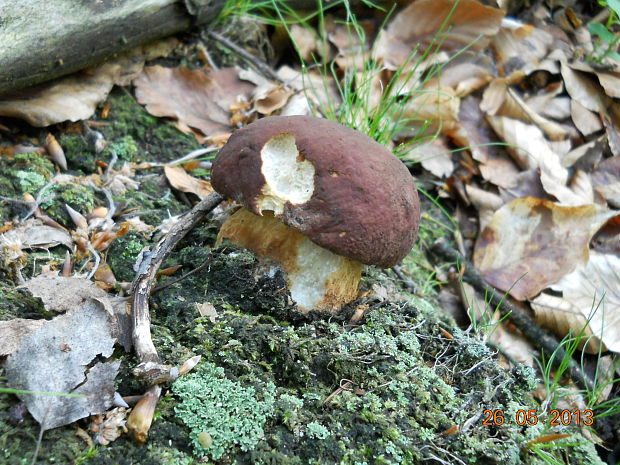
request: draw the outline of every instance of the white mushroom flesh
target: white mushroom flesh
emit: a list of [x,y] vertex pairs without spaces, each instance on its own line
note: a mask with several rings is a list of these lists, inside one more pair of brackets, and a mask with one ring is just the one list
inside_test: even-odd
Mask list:
[[295,143],[295,138],[289,134],[279,134],[265,143],[261,151],[262,166],[261,171],[266,181],[261,193],[261,197],[258,201],[258,210],[262,213],[266,211],[273,211],[276,216],[282,214],[286,202],[293,204],[302,204],[310,200],[314,191],[314,181],[315,169],[311,162],[303,158]]

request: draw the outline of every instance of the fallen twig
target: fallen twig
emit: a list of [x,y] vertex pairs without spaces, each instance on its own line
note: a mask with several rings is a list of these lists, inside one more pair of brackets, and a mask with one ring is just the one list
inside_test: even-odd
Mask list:
[[145,254],[135,279],[132,285],[132,290],[133,337],[134,347],[141,363],[152,362],[159,363],[159,357],[152,341],[150,331],[150,316],[148,304],[148,299],[158,270],[164,260],[183,237],[201,221],[203,217],[213,210],[224,198],[218,194],[213,193],[199,203],[183,217],[179,221],[172,229],[155,247],[153,251]]
[[261,74],[270,79],[280,82],[282,81],[271,67],[259,59],[225,37],[213,31],[207,30],[206,34],[247,61],[257,69]]
[[165,259],[178,243],[210,212],[224,199],[219,194],[213,193],[190,210],[155,247],[154,251],[145,254],[141,263],[132,287],[133,343],[140,362],[134,371],[137,375],[147,379],[151,386],[145,395],[131,413],[127,425],[136,441],[145,442],[152,420],[155,408],[161,389],[157,384],[175,379],[183,369],[161,365],[159,356],[151,338],[148,299],[158,270]]
[[[511,303],[507,295],[498,291],[487,283],[474,266],[459,253],[444,241],[438,241],[430,247],[432,253],[444,260],[462,264],[464,268],[463,279],[479,291],[488,296],[491,305],[497,308],[502,316],[506,317],[534,344],[550,354],[555,353],[553,360],[555,365],[559,365],[567,356],[566,352],[554,337],[539,327],[531,317]],[[569,357],[569,366],[567,370],[570,377],[583,387],[592,390],[593,382],[583,371],[576,361]]]

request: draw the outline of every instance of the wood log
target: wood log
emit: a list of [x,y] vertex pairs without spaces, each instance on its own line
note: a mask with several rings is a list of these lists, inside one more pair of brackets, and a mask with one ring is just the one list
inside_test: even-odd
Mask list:
[[188,29],[192,26],[207,23],[216,17],[226,0],[87,0],[83,1],[67,0],[0,0],[0,95],[62,76],[99,63],[106,59],[150,41]]

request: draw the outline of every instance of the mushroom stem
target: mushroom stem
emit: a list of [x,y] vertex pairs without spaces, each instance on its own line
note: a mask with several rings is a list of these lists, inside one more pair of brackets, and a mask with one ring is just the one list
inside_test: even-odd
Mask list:
[[328,312],[336,312],[344,305],[355,299],[358,294],[358,287],[361,276],[362,264],[352,259],[335,254],[330,251],[315,244],[299,232],[285,225],[271,214],[260,216],[254,214],[242,207],[221,226],[217,241],[218,245],[225,239],[235,244],[250,250],[259,258],[272,260],[286,272],[289,289],[292,298],[303,313],[313,310]]

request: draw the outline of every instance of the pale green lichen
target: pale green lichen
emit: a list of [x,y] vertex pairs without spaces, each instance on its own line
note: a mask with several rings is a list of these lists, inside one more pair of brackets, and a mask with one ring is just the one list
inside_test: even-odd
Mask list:
[[[195,372],[184,376],[174,383],[173,391],[181,400],[175,411],[181,420],[189,427],[192,444],[197,455],[207,455],[216,460],[234,451],[236,445],[243,451],[251,450],[264,435],[264,425],[273,410],[275,386],[271,384],[265,384],[259,387],[260,392],[252,386],[244,386],[227,378],[222,368],[208,362],[200,365]],[[210,435],[210,444],[206,444],[198,438],[201,433]]]
[[317,421],[313,421],[307,425],[306,430],[306,435],[311,438],[316,439],[324,439],[328,438],[331,434],[329,430],[324,426]]
[[35,194],[44,186],[46,182],[46,178],[42,175],[36,172],[32,171],[25,171],[19,170],[14,172],[14,175],[19,185],[20,190],[25,193]]

